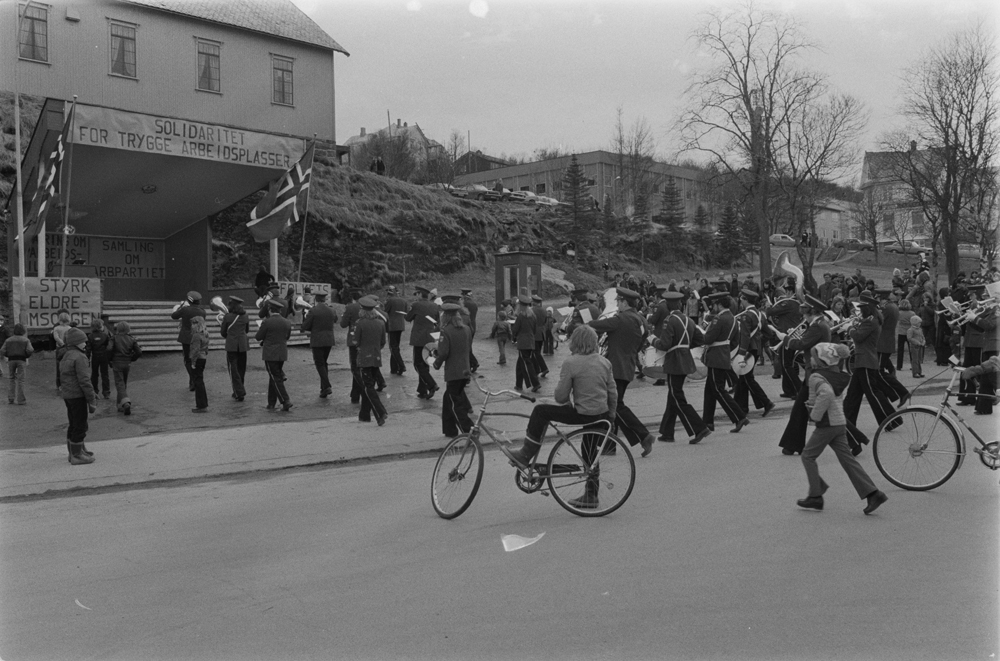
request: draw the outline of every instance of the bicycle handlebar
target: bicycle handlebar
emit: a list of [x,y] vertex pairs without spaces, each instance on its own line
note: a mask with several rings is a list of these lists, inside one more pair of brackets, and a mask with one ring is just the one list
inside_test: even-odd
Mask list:
[[482,393],[488,396],[498,396],[504,394],[512,395],[519,398],[526,400],[533,403],[536,401],[536,398],[513,390],[504,390],[493,392],[487,390],[480,385],[478,381],[478,375],[472,373],[471,379]]

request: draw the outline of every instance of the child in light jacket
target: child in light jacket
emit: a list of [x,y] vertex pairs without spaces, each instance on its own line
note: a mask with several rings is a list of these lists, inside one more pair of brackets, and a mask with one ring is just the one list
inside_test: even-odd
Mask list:
[[807,476],[809,487],[807,498],[797,501],[797,505],[805,509],[822,510],[824,505],[823,495],[828,489],[828,485],[820,476],[816,459],[828,445],[832,448],[860,498],[868,501],[863,511],[866,515],[871,513],[887,500],[887,496],[876,487],[871,479],[852,453],[847,442],[846,419],[843,408],[844,395],[852,377],[841,369],[851,353],[846,345],[823,342],[813,347],[810,358],[813,370],[809,377],[809,397],[806,405],[810,412],[810,421],[817,426],[805,445],[801,457]]
[[921,323],[922,318],[918,315],[912,315],[910,319],[910,326],[906,335],[909,348],[909,353],[911,362],[912,374],[913,378],[923,378],[922,365],[924,350],[926,342]]

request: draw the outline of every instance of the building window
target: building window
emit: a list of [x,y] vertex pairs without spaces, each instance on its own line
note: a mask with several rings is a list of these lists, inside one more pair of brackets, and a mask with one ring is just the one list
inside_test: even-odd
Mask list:
[[543,195],[546,191],[546,187],[545,183],[538,183],[540,184],[536,184],[535,189],[536,187],[535,193],[539,195]]
[[221,92],[220,79],[220,45],[216,43],[198,40],[198,78],[197,89],[205,91]]
[[29,6],[20,5],[20,12],[21,16],[19,37],[19,58],[44,62],[48,62],[48,56],[47,7],[33,4]]
[[292,60],[286,58],[276,57],[272,57],[273,83],[273,103],[285,105],[293,105],[293,77]]
[[918,209],[915,209],[910,212],[911,216],[910,223],[911,227],[909,228],[914,232],[925,232],[925,217],[922,210]]
[[136,65],[136,29],[134,25],[112,22],[110,26],[111,48],[111,74],[132,78],[137,78]]
[[587,186],[591,186],[591,187],[596,185],[596,180],[593,178],[587,178],[586,183]]

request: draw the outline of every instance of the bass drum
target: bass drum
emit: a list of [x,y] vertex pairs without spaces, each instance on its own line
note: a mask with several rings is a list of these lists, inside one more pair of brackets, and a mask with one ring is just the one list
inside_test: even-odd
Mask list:
[[663,365],[666,353],[651,346],[646,348],[639,356],[642,374],[649,378],[660,380],[666,378],[666,374],[663,370]]
[[706,347],[695,347],[690,349],[690,353],[694,359],[696,370],[695,372],[687,376],[688,379],[697,380],[703,380],[707,378],[708,372],[708,367],[701,361]]

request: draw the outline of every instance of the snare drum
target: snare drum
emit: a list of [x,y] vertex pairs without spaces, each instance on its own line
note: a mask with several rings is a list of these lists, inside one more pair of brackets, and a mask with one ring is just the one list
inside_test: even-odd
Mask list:
[[688,375],[687,379],[698,380],[703,380],[707,378],[708,372],[708,368],[702,361],[705,347],[702,346],[689,349],[694,360],[696,369],[694,373]]
[[659,380],[666,378],[666,374],[663,370],[663,364],[667,353],[650,346],[640,354],[640,358],[641,370],[644,376],[654,379]]

